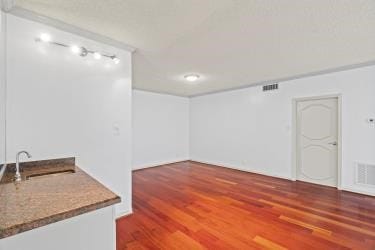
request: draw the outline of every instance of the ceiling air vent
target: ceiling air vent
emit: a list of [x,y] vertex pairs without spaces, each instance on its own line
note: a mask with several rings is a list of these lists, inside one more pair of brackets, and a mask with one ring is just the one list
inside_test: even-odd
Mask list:
[[357,163],[356,168],[356,184],[368,185],[375,186],[375,165],[362,163]]
[[276,90],[280,87],[279,86],[278,84],[268,84],[270,85],[265,85],[263,86],[263,90],[264,92],[269,91]]

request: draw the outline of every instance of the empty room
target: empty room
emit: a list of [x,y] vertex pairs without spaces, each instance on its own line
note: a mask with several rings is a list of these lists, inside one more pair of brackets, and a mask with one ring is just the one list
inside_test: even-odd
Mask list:
[[317,250],[336,249],[375,250],[375,0],[37,0],[0,0],[0,250],[114,250],[137,249],[266,249]]

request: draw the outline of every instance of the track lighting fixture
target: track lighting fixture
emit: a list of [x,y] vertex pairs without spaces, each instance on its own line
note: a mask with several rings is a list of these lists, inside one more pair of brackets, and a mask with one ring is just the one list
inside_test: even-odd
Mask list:
[[63,43],[52,41],[51,37],[48,33],[44,33],[39,36],[39,37],[35,39],[35,41],[40,42],[48,43],[54,45],[63,47],[68,48],[70,49],[72,53],[79,55],[82,57],[86,57],[88,54],[92,54],[94,58],[98,60],[104,57],[112,59],[112,60],[115,64],[119,64],[120,60],[116,55],[110,55],[96,51],[90,50],[85,47],[81,46],[73,45],[68,45]]

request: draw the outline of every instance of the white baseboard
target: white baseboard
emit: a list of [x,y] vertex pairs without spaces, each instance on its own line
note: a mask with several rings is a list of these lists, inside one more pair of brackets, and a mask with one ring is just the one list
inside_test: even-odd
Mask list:
[[[195,159],[187,159],[183,158],[185,159],[181,159],[170,161],[164,161],[151,164],[143,166],[133,167],[133,170],[162,166],[163,165],[171,164],[179,162],[188,161],[199,162],[197,163],[207,164],[220,167],[237,170],[246,172],[251,173],[258,174],[266,176],[274,177],[288,180],[295,181],[297,181],[290,176],[287,176],[277,175],[269,173],[262,171],[258,171],[247,169],[241,167],[219,163],[211,161],[207,161]],[[347,191],[355,193],[367,195],[371,196],[375,196],[375,192],[367,191],[358,188],[358,189],[351,187],[345,187],[343,186],[338,188],[340,190]],[[124,214],[120,216],[120,217],[128,215],[132,213],[133,212],[125,212]]]
[[190,161],[198,162],[200,163],[207,164],[230,169],[238,170],[251,173],[263,175],[273,177],[289,180],[292,180],[292,177],[288,176],[276,175],[261,171],[257,171],[246,169],[241,167],[225,165],[220,163],[211,162],[199,160],[191,159]]
[[375,196],[375,191],[373,192],[365,191],[361,189],[358,189],[350,187],[342,187],[341,190],[355,193],[367,195],[371,196]]
[[115,218],[118,219],[122,217],[123,217],[133,214],[132,208],[131,210],[123,211],[116,211],[115,214]]
[[187,158],[180,158],[182,159],[177,159],[165,161],[160,161],[147,164],[138,166],[133,166],[132,168],[133,172],[134,170],[138,170],[148,168],[156,167],[164,165],[176,163],[185,161],[189,161],[189,159]]

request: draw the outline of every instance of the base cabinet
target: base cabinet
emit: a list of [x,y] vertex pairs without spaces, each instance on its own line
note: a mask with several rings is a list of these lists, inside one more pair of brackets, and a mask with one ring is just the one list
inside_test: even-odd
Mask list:
[[111,206],[61,221],[28,231],[6,238],[0,240],[0,250],[84,250],[115,250],[116,244],[114,207]]

